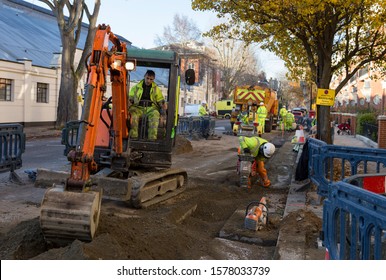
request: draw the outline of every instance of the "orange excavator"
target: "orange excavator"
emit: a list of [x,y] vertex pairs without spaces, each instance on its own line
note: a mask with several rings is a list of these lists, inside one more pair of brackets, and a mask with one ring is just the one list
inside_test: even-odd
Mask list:
[[[178,118],[178,106],[180,83],[179,65],[180,61],[175,52],[129,48],[112,33],[109,26],[101,25],[97,29],[92,51],[87,63],[88,79],[84,100],[82,115],[79,121],[69,122],[63,132],[62,142],[66,145],[67,158],[71,163],[70,173],[62,180],[57,179],[52,170],[38,170],[37,181],[52,177],[64,183],[57,182],[46,191],[41,206],[40,225],[46,240],[58,244],[65,244],[77,239],[85,241],[92,240],[98,227],[102,198],[128,202],[132,206],[138,208],[164,200],[181,192],[185,187],[187,180],[186,170],[171,168],[171,158]],[[167,105],[167,112],[163,114],[159,123],[157,141],[147,140],[146,113],[141,116],[139,127],[140,134],[138,139],[129,139],[130,119],[128,97],[129,81],[140,81],[148,68],[156,72],[156,82],[163,92]],[[184,75],[188,84],[194,84],[194,74],[190,71]],[[109,86],[106,78],[110,75],[111,97],[107,98]]]

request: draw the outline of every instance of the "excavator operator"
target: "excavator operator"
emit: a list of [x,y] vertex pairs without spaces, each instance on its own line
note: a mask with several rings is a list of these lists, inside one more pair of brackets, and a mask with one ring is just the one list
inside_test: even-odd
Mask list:
[[256,136],[252,137],[248,137],[240,136],[239,139],[240,148],[240,152],[242,152],[245,154],[251,154],[255,159],[252,166],[251,176],[253,177],[258,173],[262,181],[264,187],[268,188],[272,184],[268,178],[267,172],[264,165],[264,161],[269,158],[274,154],[275,150],[275,146],[271,143],[264,139]]
[[144,76],[144,79],[139,82],[139,83],[132,87],[129,93],[129,101],[131,105],[128,110],[131,116],[130,121],[130,137],[133,139],[138,139],[138,131],[139,121],[142,114],[146,114],[148,121],[148,140],[153,141],[157,139],[157,131],[159,123],[160,115],[165,115],[165,102],[164,98],[160,89],[154,81],[155,79],[155,72],[152,70],[147,70]]

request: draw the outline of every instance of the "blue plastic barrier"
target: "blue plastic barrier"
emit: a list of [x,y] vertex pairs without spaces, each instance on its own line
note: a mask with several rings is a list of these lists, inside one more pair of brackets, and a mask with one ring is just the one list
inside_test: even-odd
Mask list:
[[363,260],[376,259],[386,259],[386,243],[385,239],[386,227],[386,197],[368,191],[344,182],[331,183],[329,197],[324,201],[323,214],[323,230],[324,236],[323,241],[328,251],[329,259],[337,260],[335,259],[344,260],[349,259],[354,260],[359,259]]
[[13,171],[22,167],[22,154],[25,150],[25,135],[23,131],[23,126],[20,124],[0,124],[0,172],[4,172]]
[[385,179],[386,150],[382,149],[364,148],[329,145],[322,141],[311,138],[307,140],[309,145],[309,159],[308,166],[310,179],[317,186],[319,195],[325,197],[323,207],[323,240],[328,252],[329,259],[386,259],[386,214]]
[[197,137],[201,138],[209,135],[213,135],[215,130],[215,119],[208,116],[201,117],[195,116],[197,117],[180,117],[178,123],[177,130],[177,134],[184,136],[191,137]]
[[67,156],[70,150],[75,148],[77,141],[79,125],[80,125],[79,121],[71,121],[67,122],[65,127],[62,131],[62,135],[61,144],[65,145],[64,154],[66,156]]
[[[362,174],[385,172],[386,160],[386,150],[384,149],[364,148],[344,146],[329,145],[322,141],[311,138],[307,140],[309,143],[309,161],[308,165],[310,178],[314,184],[318,187],[318,194],[327,198],[329,190],[329,185],[335,181],[340,181],[347,177],[349,177],[357,174],[359,169]],[[341,169],[337,172],[336,167],[336,163],[340,163]],[[374,165],[373,169],[369,168],[370,164]],[[338,176],[338,178],[333,178]]]
[[191,118],[189,117],[180,117],[178,120],[177,130],[177,134],[182,135],[189,135],[190,132],[192,128],[191,127]]

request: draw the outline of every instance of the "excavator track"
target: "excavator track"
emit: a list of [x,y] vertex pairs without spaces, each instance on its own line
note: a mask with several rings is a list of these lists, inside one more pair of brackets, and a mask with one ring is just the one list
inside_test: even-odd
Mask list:
[[148,172],[143,174],[139,176],[135,176],[129,179],[131,182],[131,197],[130,201],[133,207],[138,208],[146,207],[151,205],[165,200],[177,195],[182,192],[185,188],[187,181],[187,175],[186,171],[179,169],[167,169],[154,172]]
[[101,192],[97,191],[81,192],[65,191],[64,185],[55,185],[46,191],[41,206],[40,223],[43,234],[46,240],[55,244],[62,245],[67,244],[76,239],[83,241],[92,241],[98,226],[101,206]]

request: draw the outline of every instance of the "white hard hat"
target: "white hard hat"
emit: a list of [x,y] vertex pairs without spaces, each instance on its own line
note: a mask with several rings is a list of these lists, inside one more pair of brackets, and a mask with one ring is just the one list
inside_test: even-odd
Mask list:
[[264,102],[260,102],[259,106],[260,104],[260,106],[264,105]]
[[274,154],[275,150],[275,146],[271,143],[268,142],[268,143],[263,144],[262,148],[264,156],[264,157],[269,158]]
[[203,99],[202,104],[207,104],[205,100],[204,101]]
[[283,104],[282,108],[286,108],[285,104],[284,106]]

